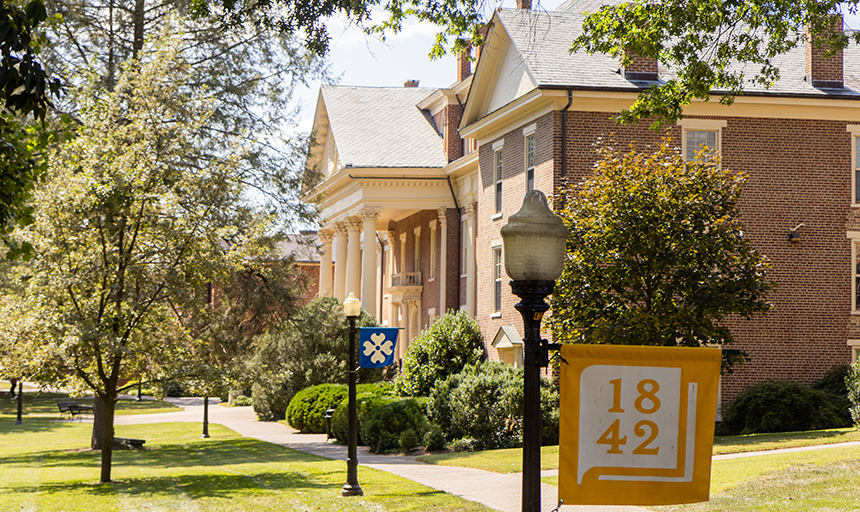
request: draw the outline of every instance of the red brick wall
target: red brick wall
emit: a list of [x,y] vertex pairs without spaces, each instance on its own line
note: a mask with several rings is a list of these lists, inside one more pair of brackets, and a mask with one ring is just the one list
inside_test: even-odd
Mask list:
[[[845,233],[849,225],[851,170],[851,140],[844,121],[814,121],[791,119],[727,118],[727,125],[722,131],[722,167],[750,175],[741,203],[742,217],[752,242],[770,261],[773,267],[768,276],[779,284],[770,297],[775,308],[765,316],[759,316],[750,321],[735,318],[729,323],[737,341],[732,348],[747,350],[751,360],[723,378],[723,401],[729,400],[749,385],[770,378],[784,378],[808,383],[820,378],[832,367],[850,362],[850,350],[847,344],[851,302],[850,243]],[[578,112],[569,112],[567,126],[567,176],[573,181],[589,174],[595,158],[591,144],[599,137],[614,134],[614,139],[622,143],[634,140],[642,144],[657,144],[660,137],[647,129],[648,123],[632,126],[619,126],[610,121],[607,114]],[[802,240],[795,245],[788,242],[789,229],[801,224]],[[679,147],[681,143],[680,127],[674,126],[670,130]],[[854,331],[860,337],[860,321]]]

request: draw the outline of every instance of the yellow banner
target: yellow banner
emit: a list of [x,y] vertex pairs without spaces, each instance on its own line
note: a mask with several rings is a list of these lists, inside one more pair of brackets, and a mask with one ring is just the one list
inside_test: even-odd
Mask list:
[[657,505],[708,501],[712,450],[721,355],[720,349],[594,345],[563,345],[561,353],[565,361],[561,365],[559,497],[565,504],[614,505]]

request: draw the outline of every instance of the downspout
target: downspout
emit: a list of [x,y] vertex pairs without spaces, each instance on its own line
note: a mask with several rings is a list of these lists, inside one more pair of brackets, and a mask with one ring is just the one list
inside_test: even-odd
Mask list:
[[561,123],[562,123],[561,130],[561,175],[562,181],[566,176],[566,128],[567,112],[572,104],[572,90],[568,89],[568,102],[561,112],[562,116]]

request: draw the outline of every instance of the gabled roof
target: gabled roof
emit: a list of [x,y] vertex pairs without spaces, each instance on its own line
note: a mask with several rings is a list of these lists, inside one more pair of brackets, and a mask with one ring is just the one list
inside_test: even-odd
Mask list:
[[[624,92],[638,92],[655,82],[633,81],[626,79],[620,69],[620,60],[604,54],[591,55],[582,50],[571,55],[570,50],[573,40],[581,34],[585,12],[595,12],[602,4],[613,3],[618,0],[569,0],[554,11],[514,9],[499,9],[494,15],[491,30],[477,67],[461,125],[461,129],[536,89],[598,90]],[[773,60],[780,70],[780,80],[769,89],[759,84],[745,83],[745,95],[784,95],[788,96],[851,99],[860,99],[860,45],[850,44],[844,51],[843,89],[816,89],[806,79],[806,57],[803,45]],[[665,80],[674,76],[671,70],[660,65],[658,78]],[[758,70],[751,64],[746,71],[751,76]]]
[[447,163],[440,137],[427,118],[415,105],[432,93],[436,89],[411,87],[374,87],[322,86],[320,101],[324,103],[330,127],[328,136],[333,137],[342,165],[360,168],[423,167],[444,167]]

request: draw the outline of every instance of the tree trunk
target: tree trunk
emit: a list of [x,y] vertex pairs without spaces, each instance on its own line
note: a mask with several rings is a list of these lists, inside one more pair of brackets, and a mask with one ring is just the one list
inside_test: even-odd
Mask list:
[[117,392],[115,386],[107,388],[106,399],[104,405],[104,412],[102,424],[102,429],[101,470],[100,483],[106,483],[111,482],[112,456],[114,436],[114,418],[117,399]]
[[94,402],[93,417],[93,425],[91,441],[91,448],[94,450],[101,450],[103,437],[103,425],[105,410],[103,401],[100,396],[96,395]]

